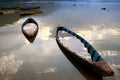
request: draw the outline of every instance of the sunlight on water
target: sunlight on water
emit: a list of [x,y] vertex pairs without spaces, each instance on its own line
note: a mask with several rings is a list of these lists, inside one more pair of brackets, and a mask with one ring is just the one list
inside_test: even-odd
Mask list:
[[41,27],[40,30],[39,36],[41,40],[48,40],[51,33],[50,34],[51,26],[43,26],[45,27]]
[[89,41],[90,41],[90,43],[92,44],[94,42],[91,42],[92,41],[105,39],[108,35],[114,35],[112,36],[116,35],[120,35],[120,29],[118,28],[109,28],[105,27],[107,28],[97,25],[93,25],[92,24],[91,29],[87,30],[83,30],[85,29],[78,31],[77,32],[78,34],[82,36]]

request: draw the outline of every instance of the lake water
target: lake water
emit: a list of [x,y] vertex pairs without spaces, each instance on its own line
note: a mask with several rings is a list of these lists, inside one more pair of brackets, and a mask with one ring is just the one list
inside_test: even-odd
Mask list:
[[[76,68],[65,56],[61,51],[58,46],[54,37],[57,25],[59,24],[66,27],[75,32],[84,38],[94,46],[94,47],[108,64],[113,69],[115,73],[114,76],[106,77],[103,78],[103,80],[120,80],[120,15],[119,17],[120,11],[120,4],[118,3],[95,3],[73,2],[54,2],[54,4],[48,4],[48,2],[40,3],[39,2],[34,4],[35,5],[40,5],[43,12],[42,14],[38,14],[24,17],[20,17],[18,13],[14,14],[4,15],[0,16],[0,70],[0,80],[98,80],[98,76],[97,78],[95,74],[89,74],[87,70],[86,71],[81,69],[81,71]],[[22,23],[29,17],[33,18],[38,22],[39,26],[39,31],[35,40],[32,44],[28,42],[28,41],[24,36],[21,31],[21,27]],[[101,8],[104,8],[105,6],[106,10],[101,10]]]

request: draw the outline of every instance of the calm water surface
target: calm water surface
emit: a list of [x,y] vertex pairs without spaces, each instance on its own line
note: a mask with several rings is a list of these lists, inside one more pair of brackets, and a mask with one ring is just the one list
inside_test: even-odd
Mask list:
[[[56,26],[59,24],[68,28],[72,30],[83,37],[92,44],[95,48],[110,66],[111,66],[115,73],[114,76],[108,77],[103,78],[103,80],[120,80],[120,15],[119,17],[120,11],[120,4],[104,3],[90,3],[70,2],[55,2],[55,4],[47,4],[49,3],[39,4],[36,5],[40,5],[44,12],[41,14],[34,15],[25,17],[20,17],[19,14],[12,14],[8,15],[0,16],[0,66],[0,80],[98,80],[98,78],[84,70],[78,71],[67,58],[66,58],[57,45],[54,36],[55,36]],[[21,31],[21,27],[22,23],[29,17],[33,18],[38,22],[39,26],[39,31],[37,36],[33,44],[29,43],[24,36]],[[101,10],[102,6],[107,8],[107,10]],[[75,6],[72,5],[75,4]]]

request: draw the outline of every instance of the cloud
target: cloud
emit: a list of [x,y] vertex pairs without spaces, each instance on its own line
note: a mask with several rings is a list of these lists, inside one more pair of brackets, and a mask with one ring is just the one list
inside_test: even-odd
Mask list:
[[52,73],[56,72],[57,68],[53,67],[48,67],[50,68],[47,68],[37,73],[40,73],[38,74],[45,73]]
[[17,62],[15,59],[15,55],[11,54],[12,55],[4,56],[1,58],[0,59],[0,74],[7,75],[12,75],[16,73],[21,65],[23,64],[23,61],[18,60]]

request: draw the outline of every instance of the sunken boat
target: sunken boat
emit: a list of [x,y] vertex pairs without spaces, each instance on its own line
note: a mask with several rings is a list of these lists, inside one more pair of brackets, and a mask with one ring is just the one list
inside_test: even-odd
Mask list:
[[[113,71],[110,67],[99,54],[87,41],[80,36],[78,35],[74,32],[64,27],[61,26],[57,28],[56,35],[56,41],[58,45],[61,50],[65,55],[69,55],[75,59],[76,59],[77,62],[81,64],[81,66],[85,66],[88,70],[90,70],[100,76],[104,77],[109,76],[113,76],[114,72]],[[59,34],[58,36],[59,31],[64,31],[68,33],[69,34],[70,34],[75,37],[80,41],[81,41],[81,44],[82,42],[87,49],[88,50],[88,54],[90,54],[91,60],[91,61],[88,60],[80,56],[76,53],[71,50],[63,44],[60,40]]]
[[[24,35],[30,43],[34,43],[33,42],[35,39],[39,29],[38,24],[33,18],[29,18],[23,23],[21,28]],[[36,27],[34,31],[32,32],[28,32],[23,28],[28,24],[29,24],[32,23],[36,25]]]

